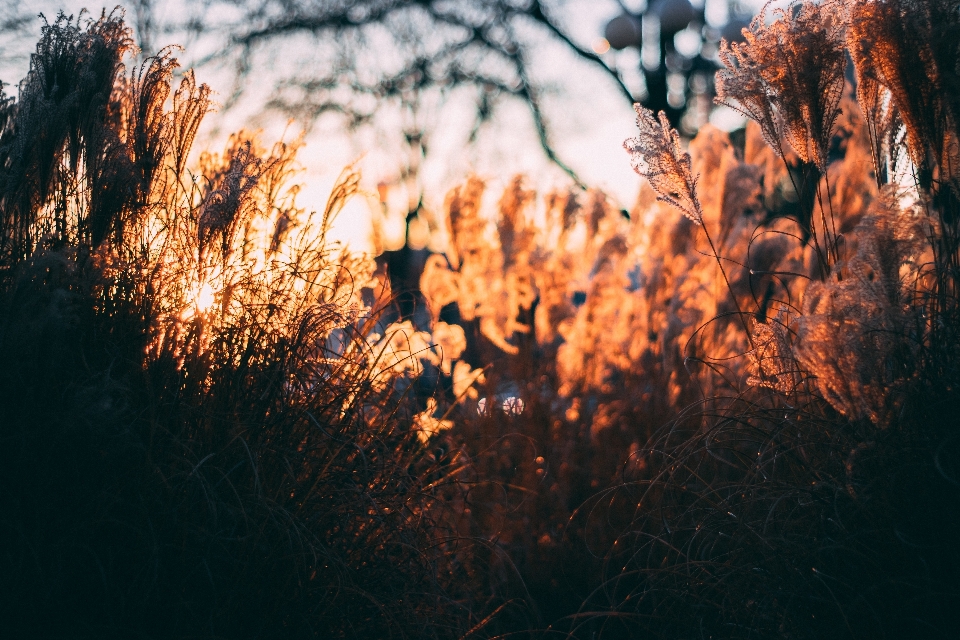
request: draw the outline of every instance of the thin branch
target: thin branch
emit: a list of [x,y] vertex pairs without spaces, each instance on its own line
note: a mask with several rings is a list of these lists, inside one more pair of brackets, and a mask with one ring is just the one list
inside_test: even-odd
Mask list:
[[556,37],[580,57],[593,63],[601,68],[607,75],[613,79],[621,94],[628,100],[630,105],[637,101],[618,73],[607,65],[599,55],[578,45],[551,20],[544,12],[540,0],[535,0],[529,9],[525,14],[544,26]]

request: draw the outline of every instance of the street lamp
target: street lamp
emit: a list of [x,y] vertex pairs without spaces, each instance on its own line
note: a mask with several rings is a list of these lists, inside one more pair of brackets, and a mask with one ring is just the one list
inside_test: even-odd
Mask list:
[[[611,49],[619,51],[629,48],[640,50],[640,70],[647,89],[636,96],[637,100],[655,112],[664,111],[673,126],[691,136],[707,121],[715,94],[714,75],[719,66],[717,53],[721,36],[731,40],[738,38],[742,27],[746,25],[737,2],[728,0],[700,0],[695,7],[690,0],[651,0],[644,11],[632,12],[621,2],[622,12],[607,23],[604,29],[604,36]],[[716,15],[724,16],[725,24],[717,24]]]
[[612,49],[619,51],[629,47],[640,47],[642,42],[642,25],[640,20],[636,17],[627,13],[622,13],[609,21],[604,30],[604,37]]

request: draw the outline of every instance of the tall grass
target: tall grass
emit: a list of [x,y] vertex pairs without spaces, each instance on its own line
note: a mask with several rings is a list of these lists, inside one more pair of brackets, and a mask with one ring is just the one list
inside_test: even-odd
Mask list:
[[[450,195],[447,208],[454,251],[430,261],[421,285],[435,316],[456,310],[473,324],[472,367],[485,366],[484,404],[460,402],[454,433],[488,475],[510,480],[499,489],[512,497],[512,509],[473,519],[508,546],[525,582],[515,587],[538,602],[552,631],[577,637],[951,637],[959,626],[957,446],[957,185],[956,38],[960,9],[955,2],[864,1],[855,3],[799,2],[753,20],[743,44],[724,45],[719,98],[752,119],[740,140],[707,126],[685,149],[663,121],[640,110],[640,136],[626,144],[647,184],[627,223],[596,194],[583,198],[551,193],[539,201],[520,180],[508,189],[495,212],[496,230],[480,214],[483,185],[474,180]],[[521,413],[501,401],[514,395],[524,401]]]
[[[886,1],[848,4],[795,2],[768,20],[764,11],[746,31],[746,43],[724,46],[721,93],[756,121],[790,176],[793,165],[811,167],[797,173],[818,179],[809,213],[798,218],[797,250],[807,253],[805,276],[794,280],[799,297],[771,297],[772,317],[758,314],[747,362],[751,375],[736,394],[715,394],[698,410],[683,413],[645,449],[657,474],[619,487],[639,505],[634,523],[617,542],[622,551],[611,554],[622,567],[602,594],[627,621],[662,637],[952,637],[958,628],[957,529],[960,499],[956,481],[957,340],[957,186],[954,175],[957,114],[951,106],[956,44],[945,44],[960,23],[957,3]],[[843,70],[847,46],[855,64],[858,104],[844,94]],[[871,157],[876,189],[864,184],[864,156]],[[842,191],[859,182],[862,206]],[[764,269],[776,278],[801,274]],[[917,68],[928,70],[918,85]]]
[[444,206],[450,249],[428,257],[420,284],[427,313],[398,319],[373,261],[341,250],[326,237],[331,221],[359,181],[346,170],[323,213],[300,210],[289,184],[297,143],[263,148],[251,134],[234,135],[223,154],[204,154],[194,172],[186,161],[210,92],[186,72],[175,89],[173,51],[165,50],[128,72],[129,34],[116,14],[48,23],[17,98],[0,100],[0,405],[1,595],[22,635],[154,636],[827,638],[952,637],[960,626],[960,503],[957,429],[960,346],[956,69],[960,7],[949,1],[861,0],[851,3],[798,1],[753,21],[743,43],[721,47],[720,99],[752,120],[734,136],[707,126],[687,145],[655,114],[638,111],[639,136],[626,144],[645,185],[627,218],[600,191],[539,193],[518,176],[494,203],[483,180],[472,177],[450,193]]
[[372,261],[342,252],[325,237],[332,218],[358,185],[356,173],[345,172],[324,211],[315,215],[297,208],[289,181],[297,145],[278,144],[268,151],[245,133],[234,137],[223,155],[204,155],[195,174],[186,163],[199,122],[210,109],[210,91],[188,72],[174,86],[175,59],[170,48],[125,71],[133,43],[119,13],[47,22],[16,100],[4,98],[0,174],[0,487],[0,586],[5,631],[15,637],[461,637],[482,632],[490,603],[472,546],[458,532],[457,457],[438,458],[424,449],[414,421],[417,408],[404,401],[410,366],[373,333],[377,326]]

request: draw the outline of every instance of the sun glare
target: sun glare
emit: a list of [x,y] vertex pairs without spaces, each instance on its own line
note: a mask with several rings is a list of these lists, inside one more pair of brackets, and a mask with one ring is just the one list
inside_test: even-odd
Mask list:
[[195,305],[198,311],[202,313],[209,311],[213,306],[215,302],[215,293],[210,283],[205,283],[200,286],[195,298]]
[[208,281],[201,283],[195,283],[189,290],[184,298],[185,306],[180,315],[181,319],[185,321],[204,315],[212,310],[216,302],[216,292],[210,282]]

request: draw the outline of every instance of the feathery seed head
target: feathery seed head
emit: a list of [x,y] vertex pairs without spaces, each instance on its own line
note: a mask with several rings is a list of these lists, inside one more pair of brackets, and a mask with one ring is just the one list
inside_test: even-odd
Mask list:
[[717,75],[718,103],[730,106],[760,124],[765,140],[783,156],[780,139],[784,137],[802,160],[825,170],[833,125],[840,112],[839,106],[844,87],[846,10],[840,0],[828,0],[818,3],[796,0],[785,8],[774,10],[775,21],[767,25],[767,4],[744,31],[745,41],[741,43],[722,42],[719,56],[725,67]]
[[689,219],[699,225],[703,225],[703,216],[696,192],[697,178],[693,175],[690,155],[683,151],[678,133],[670,125],[664,112],[660,112],[659,118],[655,118],[653,112],[639,104],[635,104],[639,136],[624,141],[624,147],[631,155],[631,163],[636,172],[647,179],[658,196],[658,200],[678,208]]

